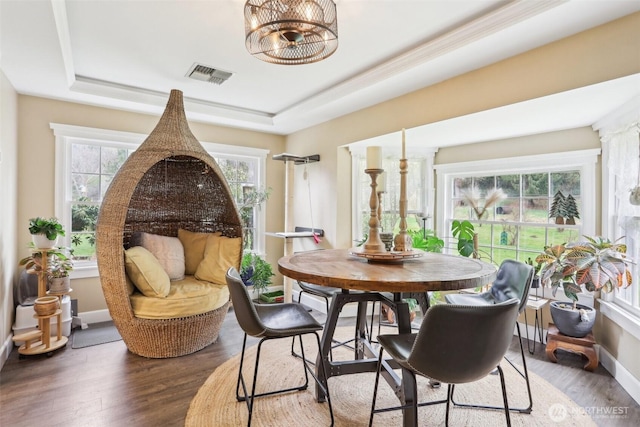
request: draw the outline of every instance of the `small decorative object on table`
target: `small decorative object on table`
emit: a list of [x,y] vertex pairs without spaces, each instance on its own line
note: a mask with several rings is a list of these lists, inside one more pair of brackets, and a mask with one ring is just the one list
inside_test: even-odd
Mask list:
[[365,253],[382,253],[386,252],[386,248],[379,235],[380,225],[378,214],[379,203],[377,187],[378,187],[377,180],[378,176],[384,172],[382,166],[381,147],[367,147],[367,169],[364,171],[371,177],[371,193],[369,203],[370,209],[369,230],[368,237],[362,247]]
[[400,217],[399,232],[394,239],[394,250],[400,252],[405,252],[412,251],[412,237],[407,232],[407,223],[406,219],[407,215],[407,195],[406,184],[408,169],[408,162],[406,156],[405,133],[405,129],[402,129],[402,153],[400,161],[400,190],[399,211]]
[[406,156],[404,129],[403,129],[401,169],[400,222],[400,233],[395,236],[393,250],[388,251],[380,236],[379,207],[379,193],[377,189],[377,177],[383,172],[381,160],[381,147],[367,147],[367,168],[364,172],[371,176],[371,184],[372,190],[370,200],[371,215],[369,222],[369,233],[366,242],[359,248],[352,248],[350,254],[360,257],[366,258],[368,262],[387,263],[401,263],[406,259],[419,257],[423,255],[422,251],[412,249],[412,236],[407,233],[406,213],[407,209],[406,186],[407,163]]

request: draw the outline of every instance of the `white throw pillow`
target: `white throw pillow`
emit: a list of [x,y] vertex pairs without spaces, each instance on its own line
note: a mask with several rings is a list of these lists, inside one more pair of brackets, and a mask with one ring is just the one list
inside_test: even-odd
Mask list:
[[176,237],[163,236],[144,232],[134,232],[131,238],[130,246],[142,246],[154,255],[158,260],[160,264],[169,277],[171,281],[180,280],[184,279],[185,273],[185,259],[184,248],[180,240]]

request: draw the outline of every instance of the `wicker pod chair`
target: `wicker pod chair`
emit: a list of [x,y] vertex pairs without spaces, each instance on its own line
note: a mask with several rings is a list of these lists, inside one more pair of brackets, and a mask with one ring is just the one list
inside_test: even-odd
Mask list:
[[[129,351],[138,355],[151,358],[169,358],[193,353],[216,341],[222,324],[229,307],[229,302],[210,312],[181,318],[159,319],[137,318],[134,314],[130,301],[123,252],[129,248],[132,234],[138,231],[176,237],[179,229],[205,233],[221,232],[223,236],[242,238],[242,225],[229,186],[216,162],[204,149],[190,131],[184,111],[182,91],[172,90],[164,113],[153,131],[141,145],[127,160],[115,176],[103,199],[96,228],[96,248],[101,284],[109,312]],[[240,268],[241,254],[234,267]]]

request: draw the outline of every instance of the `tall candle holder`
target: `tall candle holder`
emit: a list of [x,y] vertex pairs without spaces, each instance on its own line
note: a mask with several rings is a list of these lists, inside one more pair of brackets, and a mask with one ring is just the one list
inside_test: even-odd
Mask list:
[[406,181],[408,170],[408,162],[404,155],[404,131],[403,133],[403,157],[400,161],[400,190],[399,211],[400,217],[399,232],[394,239],[394,250],[397,251],[403,252],[412,250],[412,237],[407,232],[407,220],[406,222],[407,210]]
[[370,218],[368,223],[369,227],[368,237],[363,246],[363,251],[369,253],[382,252],[386,252],[385,246],[380,237],[379,231],[380,227],[380,222],[378,214],[379,202],[377,190],[377,178],[383,171],[383,169],[371,169],[369,168],[364,171],[371,177],[371,192],[369,204],[371,211]]

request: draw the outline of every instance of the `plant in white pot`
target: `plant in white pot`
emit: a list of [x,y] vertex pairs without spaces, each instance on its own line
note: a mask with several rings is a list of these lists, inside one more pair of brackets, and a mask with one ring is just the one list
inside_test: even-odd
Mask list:
[[50,253],[50,258],[47,267],[47,271],[49,286],[49,291],[53,293],[66,293],[70,291],[70,274],[73,269],[73,261],[72,250],[65,248],[60,248],[55,251]]
[[29,231],[32,236],[33,242],[36,248],[45,249],[49,249],[55,246],[58,236],[64,236],[65,232],[63,227],[56,218],[47,218],[38,217],[29,219]]
[[558,301],[551,302],[550,308],[554,323],[560,332],[568,336],[583,337],[590,332],[595,320],[595,309],[578,303],[578,295],[582,290],[583,285],[587,291],[610,292],[619,287],[625,287],[632,283],[632,277],[627,265],[631,262],[626,256],[626,245],[612,242],[607,238],[583,236],[587,240],[548,247],[536,258],[536,262],[543,265],[540,271],[541,284],[552,287],[554,297],[559,286],[562,285],[565,295],[573,302],[569,304]]

